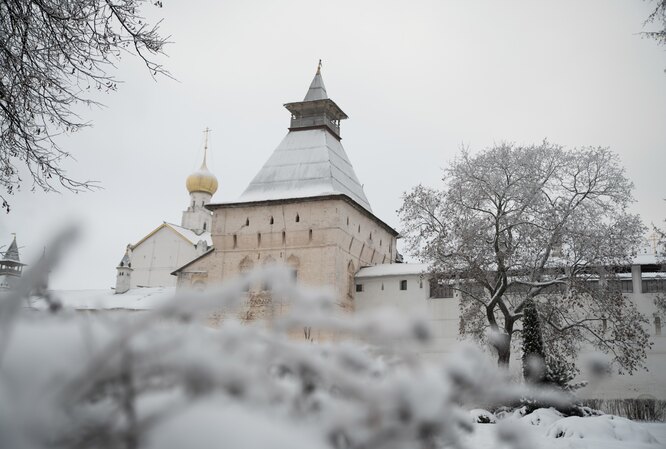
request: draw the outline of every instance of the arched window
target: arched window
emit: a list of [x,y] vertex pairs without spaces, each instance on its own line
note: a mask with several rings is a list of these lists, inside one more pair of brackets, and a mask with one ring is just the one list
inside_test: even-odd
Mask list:
[[299,214],[296,214],[295,221],[296,222],[300,222],[300,218]]
[[282,244],[285,245],[286,245],[286,233],[284,230],[282,233]]
[[309,242],[312,242],[313,236],[313,231],[311,228],[309,231]]
[[250,217],[246,218],[245,226],[249,226],[250,223],[249,218]]
[[274,218],[275,217],[271,216],[269,222],[272,226],[274,223]]
[[257,246],[260,247],[261,245],[261,233],[257,233]]

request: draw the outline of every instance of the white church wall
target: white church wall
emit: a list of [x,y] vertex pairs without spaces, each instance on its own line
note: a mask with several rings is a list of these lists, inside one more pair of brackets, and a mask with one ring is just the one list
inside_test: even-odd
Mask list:
[[176,277],[171,275],[174,270],[195,258],[198,254],[195,246],[177,233],[167,227],[163,227],[132,249],[132,261],[131,288],[143,286],[162,287],[169,287],[176,286]]

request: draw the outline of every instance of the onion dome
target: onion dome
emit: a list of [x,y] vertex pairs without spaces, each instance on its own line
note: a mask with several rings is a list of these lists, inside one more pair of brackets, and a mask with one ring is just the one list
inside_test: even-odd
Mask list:
[[208,144],[208,134],[211,130],[207,128],[204,132],[205,134],[204,155],[202,164],[200,169],[189,175],[186,181],[186,186],[190,194],[197,192],[209,193],[211,196],[218,190],[218,183],[217,179],[208,169],[206,163]]

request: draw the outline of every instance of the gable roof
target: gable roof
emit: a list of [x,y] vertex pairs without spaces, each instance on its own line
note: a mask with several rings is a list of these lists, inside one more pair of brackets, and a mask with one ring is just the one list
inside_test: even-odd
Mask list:
[[208,246],[212,246],[212,240],[211,233],[207,231],[198,235],[191,230],[171,223],[164,222],[145,236],[135,244],[134,244],[129,247],[133,250],[161,230],[165,228],[175,233],[190,244],[195,245],[201,240],[205,240]]

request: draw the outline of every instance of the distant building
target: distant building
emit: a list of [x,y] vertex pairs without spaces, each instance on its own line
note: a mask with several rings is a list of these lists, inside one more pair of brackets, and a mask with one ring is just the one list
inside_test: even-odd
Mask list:
[[18,281],[22,273],[23,267],[26,265],[20,262],[19,250],[16,239],[16,236],[14,236],[6,251],[2,254],[2,258],[0,258],[0,291],[8,290],[14,287]]
[[[211,230],[213,249],[174,271],[180,287],[203,287],[207,284],[234,277],[254,267],[279,262],[289,265],[298,281],[302,284],[332,288],[341,310],[354,310],[355,276],[360,267],[393,263],[397,258],[396,241],[398,233],[375,215],[342,145],[340,122],[348,117],[337,104],[328,97],[319,68],[302,102],[289,103],[284,106],[292,116],[287,134],[236,202],[207,204],[213,213]],[[250,298],[262,296],[261,287],[250,291]],[[257,316],[251,309],[248,316]]]
[[[381,306],[391,306],[407,313],[420,313],[428,318],[433,332],[433,341],[420,352],[424,358],[438,359],[447,354],[459,340],[460,316],[460,294],[453,287],[432,282],[426,264],[394,264],[389,266],[381,265],[362,268],[355,276],[356,311],[369,311]],[[590,385],[579,392],[583,397],[600,398],[651,398],[666,399],[666,382],[663,375],[666,370],[666,333],[662,332],[663,312],[654,305],[657,295],[666,296],[666,253],[654,245],[643,248],[631,265],[618,274],[618,286],[623,294],[631,299],[650,322],[648,329],[653,346],[647,352],[646,364],[648,371],[640,370],[633,375],[617,375],[605,380],[597,386]],[[515,351],[510,365],[520,367],[521,351]]]

